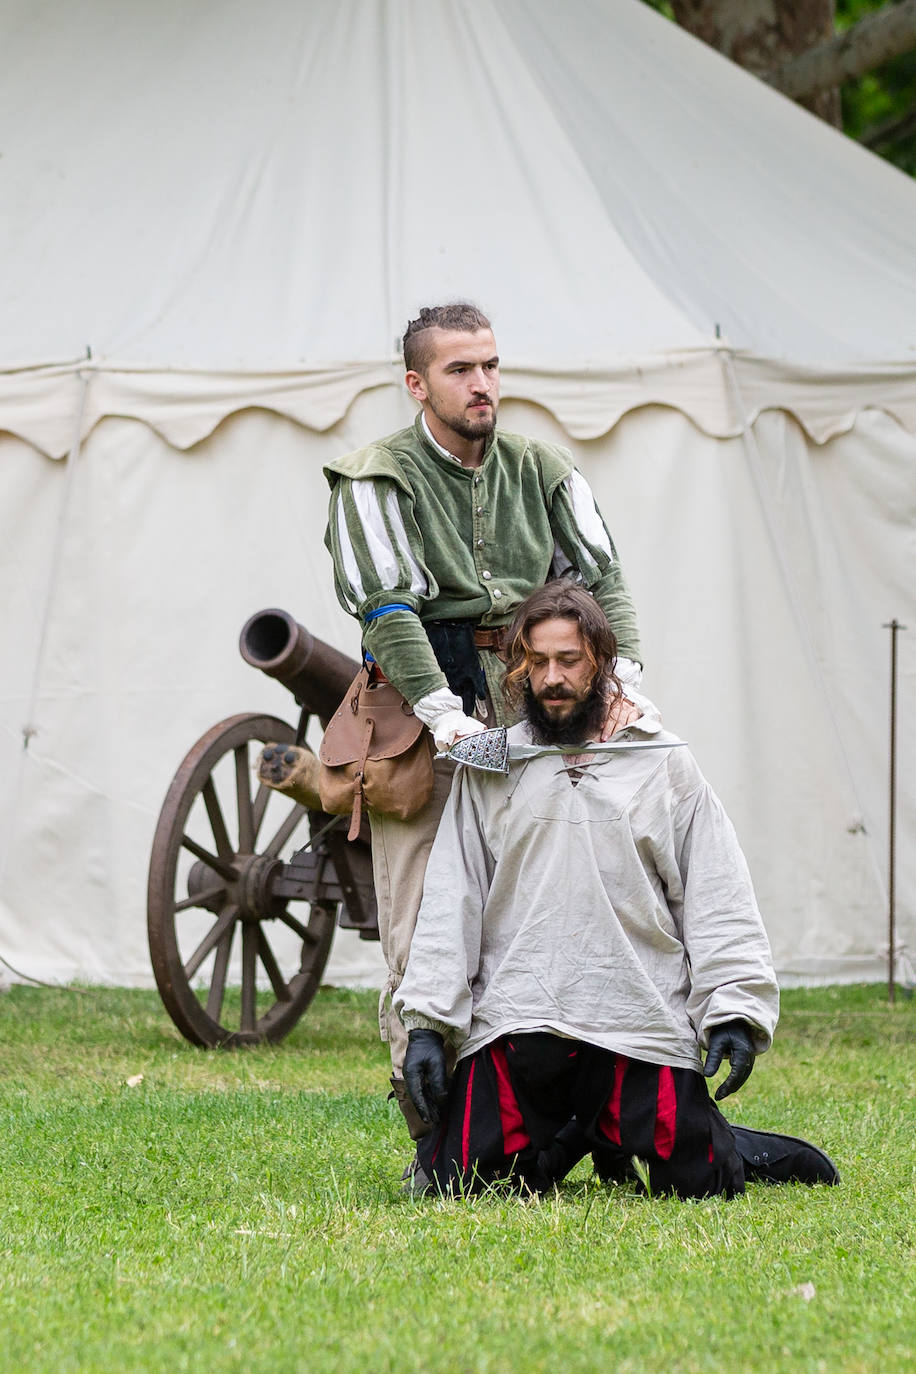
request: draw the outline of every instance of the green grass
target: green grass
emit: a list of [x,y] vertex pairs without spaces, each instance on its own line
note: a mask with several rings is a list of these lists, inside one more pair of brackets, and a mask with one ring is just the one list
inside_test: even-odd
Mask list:
[[916,1000],[888,1006],[881,987],[787,991],[776,1048],[758,1063],[747,1087],[727,1104],[731,1119],[808,1136],[830,1150],[844,1177],[839,1189],[754,1186],[733,1202],[646,1200],[630,1189],[596,1186],[584,1162],[555,1195],[533,1203],[503,1196],[411,1202],[400,1197],[399,1175],[411,1152],[397,1112],[386,1100],[386,1056],[375,1036],[375,994],[323,990],[283,1045],[228,1053],[198,1051],[179,1038],[154,993],[121,990],[55,991],[15,987],[0,998],[0,1343],[4,1368],[25,1371],[265,1371],[507,1371],[697,1372],[908,1371],[915,1367],[914,1176]]

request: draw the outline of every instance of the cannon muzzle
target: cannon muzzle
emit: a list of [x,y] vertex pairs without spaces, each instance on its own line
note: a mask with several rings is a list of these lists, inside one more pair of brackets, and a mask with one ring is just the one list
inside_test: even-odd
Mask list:
[[241,655],[246,662],[281,682],[310,714],[317,715],[325,728],[339,705],[359,668],[359,663],[316,637],[284,610],[273,608],[260,611],[248,619],[241,632],[239,646]]

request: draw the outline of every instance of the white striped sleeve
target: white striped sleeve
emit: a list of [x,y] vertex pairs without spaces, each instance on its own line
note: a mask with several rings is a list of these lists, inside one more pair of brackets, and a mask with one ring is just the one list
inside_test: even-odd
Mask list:
[[613,546],[601,516],[598,511],[594,496],[586,480],[577,470],[573,470],[563,483],[569,495],[574,519],[585,541],[594,548],[603,551],[612,562],[615,557]]
[[342,480],[334,489],[329,530],[339,592],[350,613],[358,613],[363,606],[377,602],[380,595],[404,596],[418,601],[430,595],[430,579],[422,564],[422,550],[413,548],[395,487],[387,482],[370,479]]

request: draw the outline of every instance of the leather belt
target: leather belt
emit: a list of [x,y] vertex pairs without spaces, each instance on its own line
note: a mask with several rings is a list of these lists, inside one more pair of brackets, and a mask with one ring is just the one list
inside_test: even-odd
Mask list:
[[474,642],[476,647],[491,649],[498,653],[505,647],[507,632],[507,627],[481,628],[477,626],[474,630]]

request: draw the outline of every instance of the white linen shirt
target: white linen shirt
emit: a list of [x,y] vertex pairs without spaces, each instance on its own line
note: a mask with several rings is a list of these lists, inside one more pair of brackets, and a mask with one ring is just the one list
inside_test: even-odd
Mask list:
[[[407,967],[393,1004],[406,1027],[438,1029],[463,1058],[504,1034],[545,1029],[653,1063],[696,1069],[712,1026],[739,1017],[751,1024],[757,1053],[769,1048],[778,1015],[778,991],[769,948],[746,863],[732,825],[687,747],[647,717],[614,738],[613,743],[653,743],[667,747],[597,753],[575,774],[561,754],[545,751],[511,762],[508,777],[459,766],[426,871],[423,899]],[[526,724],[509,730],[510,743],[531,745]]]

